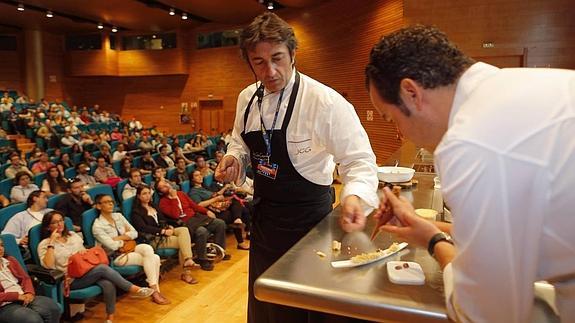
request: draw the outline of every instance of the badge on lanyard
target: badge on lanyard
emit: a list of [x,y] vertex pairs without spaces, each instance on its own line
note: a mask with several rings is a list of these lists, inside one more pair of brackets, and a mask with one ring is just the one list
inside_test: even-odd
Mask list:
[[261,131],[265,146],[266,146],[266,153],[265,158],[259,158],[256,173],[271,179],[275,181],[278,171],[278,164],[269,162],[272,155],[272,140],[273,132],[277,120],[282,99],[284,91],[284,89],[282,89],[279,97],[272,125],[269,131],[269,133],[265,126],[261,110],[261,98],[258,99],[258,105],[260,112]]
[[264,176],[273,180],[275,180],[276,177],[278,172],[278,164],[274,163],[270,163],[269,160],[266,160],[260,159],[257,166],[256,173],[260,175]]

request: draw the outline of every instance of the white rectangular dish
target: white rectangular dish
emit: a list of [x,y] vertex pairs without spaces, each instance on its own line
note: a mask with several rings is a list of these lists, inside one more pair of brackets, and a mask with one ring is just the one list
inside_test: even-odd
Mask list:
[[376,258],[363,262],[355,262],[351,260],[335,261],[331,261],[331,266],[335,268],[348,268],[361,266],[375,262],[388,257],[395,254],[399,252],[408,246],[408,243],[405,242],[398,244],[398,248],[394,251],[390,251],[389,249],[384,250],[381,255]]

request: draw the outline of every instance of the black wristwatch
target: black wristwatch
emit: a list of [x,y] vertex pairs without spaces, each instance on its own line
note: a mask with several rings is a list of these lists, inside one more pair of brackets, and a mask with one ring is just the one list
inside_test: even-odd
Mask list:
[[433,258],[434,254],[434,249],[436,244],[441,241],[445,241],[453,245],[454,244],[452,239],[448,234],[443,232],[436,233],[438,234],[433,235],[428,244],[428,251],[429,253]]

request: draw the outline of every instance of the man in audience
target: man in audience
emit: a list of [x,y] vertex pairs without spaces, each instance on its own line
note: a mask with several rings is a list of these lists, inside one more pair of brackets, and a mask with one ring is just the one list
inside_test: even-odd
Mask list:
[[[125,185],[122,194],[122,199],[125,200],[136,195],[137,189],[139,186],[143,184],[142,177],[140,170],[136,168],[132,168],[129,173],[128,183]],[[151,191],[152,195],[154,193],[153,188]]]
[[80,117],[79,117],[77,112],[73,111],[71,114],[71,116],[68,120],[68,121],[70,124],[71,125],[83,125],[85,124]]
[[49,157],[47,153],[46,152],[42,152],[40,156],[39,160],[32,165],[32,171],[34,174],[38,174],[44,172],[45,172],[54,165],[49,159]]
[[85,189],[92,187],[98,184],[95,178],[89,174],[90,167],[85,163],[82,162],[76,166],[77,173],[76,178],[80,180],[82,183]]
[[[180,220],[188,226],[194,245],[193,250],[199,264],[203,270],[209,271],[213,270],[213,265],[207,257],[206,245],[209,235],[213,234],[215,239],[215,243],[225,249],[226,244],[225,237],[225,222],[216,218],[214,213],[196,204],[183,192],[177,191],[164,181],[156,182],[155,190],[161,195],[159,208],[162,213],[173,220]],[[223,260],[228,260],[232,257],[227,253]]]
[[184,158],[180,157],[179,156],[176,160],[176,170],[173,175],[170,179],[178,185],[187,180],[189,180],[189,176],[186,170],[186,166],[187,166]]
[[20,155],[16,152],[15,152],[10,155],[10,161],[11,165],[5,170],[5,174],[6,178],[14,178],[17,173],[21,171],[24,171],[30,174],[30,177],[33,177],[33,173],[27,168],[24,162],[20,159]]
[[35,191],[39,189],[37,185],[31,182],[31,177],[29,173],[25,171],[21,171],[16,174],[14,179],[15,185],[11,188],[10,193],[10,197],[11,203],[21,203],[25,202],[30,194]]
[[105,158],[101,156],[97,158],[97,167],[94,173],[94,178],[100,183],[109,185],[115,187],[121,179],[117,176],[115,172],[112,168],[108,166]]
[[11,234],[15,236],[17,242],[22,246],[28,246],[28,233],[29,229],[36,225],[41,223],[44,215],[53,210],[47,207],[47,194],[39,190],[38,190],[33,192],[28,196],[27,203],[27,210],[15,214],[7,223],[1,234]]
[[74,144],[79,144],[79,141],[75,138],[72,135],[70,131],[66,131],[64,136],[62,137],[61,142],[64,146],[72,147]]
[[71,219],[74,225],[74,231],[81,232],[82,219],[81,216],[83,212],[92,208],[93,202],[89,194],[85,192],[83,183],[80,179],[76,178],[68,183],[68,193],[62,196],[56,204],[55,209],[61,212]]
[[460,322],[530,322],[534,299],[534,282],[544,279],[555,286],[555,302],[562,322],[575,322],[575,226],[573,188],[575,184],[575,140],[575,71],[554,69],[503,69],[473,60],[466,56],[449,41],[445,34],[433,27],[414,26],[405,28],[384,37],[372,49],[366,72],[368,87],[373,104],[386,121],[393,120],[403,134],[418,146],[433,151],[445,201],[453,215],[453,241],[434,223],[417,216],[407,199],[395,197],[387,188],[379,210],[391,205],[394,213],[381,219],[384,230],[413,245],[426,248],[443,270],[443,281],[448,313],[451,319]]
[[160,156],[158,156],[156,160],[156,164],[161,167],[168,169],[169,168],[174,167],[175,164],[173,160],[169,157],[169,153],[168,149],[169,145],[162,145],[159,150],[160,154]]
[[129,123],[128,125],[130,130],[134,131],[135,130],[141,130],[143,127],[140,121],[136,120],[136,119],[134,116]]
[[142,151],[149,151],[153,150],[154,147],[152,143],[149,142],[149,137],[145,135],[144,135],[138,146]]
[[168,144],[168,140],[167,137],[161,137],[160,142],[157,147],[157,151],[160,152],[161,152],[161,149],[164,145],[167,149],[167,154],[171,154],[172,152],[172,147]]
[[196,166],[196,170],[200,171],[200,172],[204,178],[205,177],[211,174],[213,174],[213,170],[211,169],[210,168],[206,162],[204,157],[200,155],[197,155],[195,159]]

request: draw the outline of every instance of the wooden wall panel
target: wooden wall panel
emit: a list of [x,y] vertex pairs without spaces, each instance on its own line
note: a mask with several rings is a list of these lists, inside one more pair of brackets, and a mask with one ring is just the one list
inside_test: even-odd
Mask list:
[[118,74],[121,76],[139,76],[187,74],[187,67],[185,63],[185,54],[183,50],[179,49],[157,50],[139,50],[119,51],[118,56]]
[[44,74],[45,98],[50,101],[55,100],[68,100],[63,91],[64,65],[64,57],[63,36],[45,32],[42,35],[44,63]]
[[[447,33],[450,38],[465,52],[472,56],[481,48],[483,42],[493,42],[496,47],[492,49],[493,53],[501,49],[520,49],[527,48],[528,55],[525,65],[529,67],[549,67],[575,69],[575,6],[572,0],[532,0],[528,1],[512,0],[469,0],[465,1],[449,0],[405,0],[405,7],[404,12],[406,23],[410,24],[417,23],[435,25]],[[489,52],[488,48],[482,52]]]
[[7,89],[12,89],[16,90],[20,92],[24,90],[24,77],[23,72],[21,67],[22,65],[21,60],[23,60],[23,52],[20,48],[16,51],[0,51],[0,91]]

